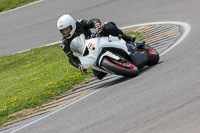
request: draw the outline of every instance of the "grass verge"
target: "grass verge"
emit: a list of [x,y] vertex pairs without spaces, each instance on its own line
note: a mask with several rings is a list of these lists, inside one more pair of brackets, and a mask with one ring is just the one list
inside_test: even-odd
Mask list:
[[[23,116],[23,114],[11,115],[22,110],[30,108],[34,108],[48,102],[56,96],[61,94],[71,89],[73,85],[78,84],[84,81],[88,77],[92,77],[92,71],[90,68],[88,71],[88,75],[83,74],[76,68],[70,65],[67,57],[59,46],[61,44],[50,45],[52,46],[39,47],[25,52],[7,56],[0,56],[0,125],[18,118]],[[141,34],[137,32],[130,32],[127,34],[136,34],[138,42],[142,38]]]
[[12,9],[13,9],[17,7],[23,6],[23,5],[31,3],[35,1],[38,1],[36,0],[0,0],[0,12],[6,11]]
[[74,85],[83,81],[87,77],[92,75],[91,70],[87,71],[90,73],[87,76],[83,73],[82,73],[77,69],[70,65],[66,56],[60,47],[58,43],[54,45],[36,48],[25,52],[13,55],[7,56],[1,56],[0,59],[0,118],[0,125],[9,120],[10,119],[9,115],[18,111],[29,108],[33,108],[42,104],[53,98],[53,96],[57,95],[70,89]]

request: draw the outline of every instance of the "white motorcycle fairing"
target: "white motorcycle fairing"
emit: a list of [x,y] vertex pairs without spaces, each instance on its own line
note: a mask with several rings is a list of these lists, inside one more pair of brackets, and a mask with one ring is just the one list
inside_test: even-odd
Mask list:
[[[131,77],[137,76],[139,74],[139,70],[145,67],[146,65],[151,66],[157,64],[159,60],[159,54],[157,51],[150,47],[147,49],[139,49],[135,48],[132,44],[127,44],[124,40],[117,37],[110,36],[106,37],[97,37],[89,39],[85,39],[85,37],[82,33],[81,35],[73,39],[70,45],[70,47],[74,55],[78,57],[84,69],[90,68],[105,73],[109,73]],[[139,42],[135,42],[135,44],[139,44]]]
[[[72,40],[71,44],[72,46],[78,42],[78,43],[82,43],[83,46],[84,44],[84,48],[82,48],[78,54],[75,51],[74,54],[76,56],[78,56],[81,63],[84,68],[86,69],[90,67],[91,67],[96,70],[100,71],[100,68],[96,66],[96,64],[97,62],[100,67],[101,62],[104,57],[110,57],[116,60],[119,60],[120,58],[120,57],[108,51],[107,51],[99,57],[99,55],[103,48],[116,48],[124,50],[127,54],[131,54],[130,53],[127,48],[126,43],[123,39],[118,39],[118,37],[108,36],[110,37],[100,37],[88,39],[86,40],[84,35],[83,34],[79,36]],[[87,53],[89,54],[85,55],[84,54],[85,51],[89,51]],[[98,56],[99,58],[98,63],[97,60]],[[79,47],[81,46],[76,46]],[[103,72],[105,72],[104,70]]]

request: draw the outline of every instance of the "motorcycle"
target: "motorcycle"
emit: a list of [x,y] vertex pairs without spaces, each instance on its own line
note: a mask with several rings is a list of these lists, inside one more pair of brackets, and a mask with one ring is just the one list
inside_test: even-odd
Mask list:
[[95,70],[100,72],[113,74],[120,75],[127,77],[134,77],[138,75],[140,70],[146,66],[151,66],[157,64],[159,60],[159,54],[156,50],[149,46],[148,47],[147,49],[143,49],[136,46],[139,46],[141,42],[133,42],[136,44],[126,43],[119,35],[118,37],[110,36],[104,37],[106,36],[98,36],[93,38],[87,39],[85,38],[84,34],[81,34],[81,35],[73,39],[70,45],[70,47],[74,55],[74,56],[78,57],[82,65],[85,69],[91,68]]

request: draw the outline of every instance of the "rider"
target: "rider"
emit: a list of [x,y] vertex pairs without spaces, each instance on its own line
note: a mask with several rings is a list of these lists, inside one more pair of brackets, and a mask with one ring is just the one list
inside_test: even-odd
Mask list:
[[[98,18],[94,18],[89,20],[83,19],[78,19],[76,22],[69,14],[65,14],[58,19],[57,23],[57,27],[62,34],[63,36],[62,41],[60,46],[67,55],[69,59],[70,64],[77,68],[82,72],[84,72],[87,70],[83,68],[78,58],[74,56],[71,50],[70,49],[70,44],[73,39],[81,34],[84,34],[86,38],[90,38],[92,34],[90,30],[90,28],[94,28],[95,29],[95,33],[105,36],[110,36],[108,35],[116,36],[121,35],[122,39],[123,39],[127,42],[134,42],[136,37],[133,35],[126,35],[122,30],[118,29],[118,28],[114,22],[108,22],[103,25],[101,25],[101,23],[99,19]],[[93,71],[94,76],[98,78],[98,79],[102,79],[107,74],[94,70]]]

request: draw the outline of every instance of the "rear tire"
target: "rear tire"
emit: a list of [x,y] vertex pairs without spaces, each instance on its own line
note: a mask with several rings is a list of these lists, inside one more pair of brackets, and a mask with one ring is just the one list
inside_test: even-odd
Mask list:
[[108,70],[113,72],[118,75],[122,75],[128,77],[134,77],[138,75],[139,74],[139,70],[136,66],[129,62],[124,63],[113,59],[109,57],[104,57],[104,59],[102,61],[101,65]]
[[148,58],[147,65],[150,66],[154,65],[158,63],[160,56],[159,58],[159,53],[154,49],[150,47],[146,50],[144,51],[148,54]]

